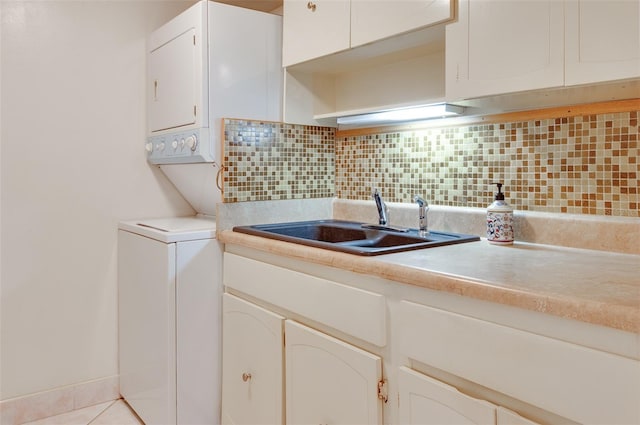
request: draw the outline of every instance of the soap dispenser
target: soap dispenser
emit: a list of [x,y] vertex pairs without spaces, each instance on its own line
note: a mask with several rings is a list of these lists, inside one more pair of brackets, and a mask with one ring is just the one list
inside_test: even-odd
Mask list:
[[487,238],[490,243],[498,245],[508,245],[513,244],[514,240],[513,221],[513,208],[505,202],[504,194],[501,190],[503,183],[491,183],[497,185],[498,191],[495,196],[495,200],[487,209]]

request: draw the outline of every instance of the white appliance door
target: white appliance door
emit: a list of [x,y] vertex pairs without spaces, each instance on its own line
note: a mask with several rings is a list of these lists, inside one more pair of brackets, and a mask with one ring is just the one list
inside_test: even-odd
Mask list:
[[218,424],[220,420],[221,354],[221,304],[222,288],[221,263],[222,256],[220,244],[215,238],[177,242],[176,324],[177,404],[177,424],[184,425]]
[[146,424],[176,424],[176,374],[175,305],[176,247],[175,243],[168,244],[121,230],[118,231],[118,272],[120,392],[125,399]]
[[195,29],[191,28],[177,36],[165,44],[150,52],[148,60],[149,78],[149,114],[149,130],[153,132],[195,124],[197,99],[196,89],[197,49],[194,43]]

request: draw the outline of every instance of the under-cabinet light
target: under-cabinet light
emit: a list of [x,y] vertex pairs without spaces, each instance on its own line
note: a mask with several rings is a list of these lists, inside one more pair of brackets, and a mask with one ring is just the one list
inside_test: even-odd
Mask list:
[[465,107],[443,103],[395,109],[384,111],[341,117],[337,117],[337,123],[346,125],[363,124],[377,124],[394,122],[411,121],[445,117],[462,114]]

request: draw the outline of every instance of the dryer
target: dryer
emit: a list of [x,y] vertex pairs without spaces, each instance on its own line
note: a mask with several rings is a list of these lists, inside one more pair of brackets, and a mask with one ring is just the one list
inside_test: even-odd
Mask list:
[[119,223],[118,241],[119,358],[121,395],[146,424],[198,424],[218,424],[220,420],[222,249],[216,238],[215,220],[207,217],[189,217],[128,221]]
[[215,216],[215,205],[222,200],[221,188],[216,186],[217,174],[222,168],[223,133],[222,122],[223,118],[275,121],[282,120],[283,72],[281,60],[282,16],[206,0],[201,0],[150,34],[147,45],[147,109],[148,135],[145,145],[148,163],[157,164],[197,212]]

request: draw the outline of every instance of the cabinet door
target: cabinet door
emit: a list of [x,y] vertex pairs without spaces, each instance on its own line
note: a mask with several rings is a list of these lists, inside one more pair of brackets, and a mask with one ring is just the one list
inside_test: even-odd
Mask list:
[[228,294],[223,294],[223,346],[222,407],[222,424],[245,424],[283,424],[283,322],[284,318],[266,310]]
[[350,0],[284,0],[283,5],[283,66],[287,66],[347,49],[350,43]]
[[365,0],[351,0],[351,47],[354,47],[395,35],[400,34],[449,20],[453,18],[454,1],[450,0],[381,0],[377,1]]
[[446,27],[446,98],[452,100],[560,86],[564,85],[564,69],[563,2],[555,0],[525,0],[521,1],[501,0],[459,0],[459,21]]
[[197,105],[196,82],[200,78],[201,70],[197,59],[198,49],[194,42],[196,30],[191,28],[149,53],[148,60],[148,108],[149,131],[153,132],[190,125],[196,122],[195,105]]
[[566,84],[571,85],[638,77],[640,76],[640,2],[625,0],[571,0],[566,2]]
[[296,424],[382,424],[382,403],[378,398],[378,383],[382,378],[381,361],[379,357],[287,319],[285,324],[286,344],[286,411],[287,423]]
[[458,392],[455,388],[407,368],[401,367],[398,374],[399,392],[399,416],[401,424],[446,425],[495,424],[496,406],[483,400],[475,399]]
[[502,407],[498,407],[496,413],[497,425],[539,425],[538,423],[527,419],[520,416],[516,413]]

